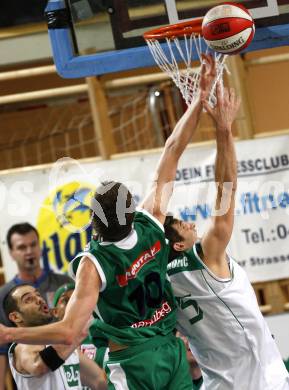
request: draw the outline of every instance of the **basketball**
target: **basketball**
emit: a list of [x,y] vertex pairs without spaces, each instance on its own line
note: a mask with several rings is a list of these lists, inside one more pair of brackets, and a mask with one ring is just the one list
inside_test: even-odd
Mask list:
[[217,52],[225,54],[234,54],[238,53],[247,47],[254,37],[255,29],[254,21],[248,10],[243,5],[232,3],[225,3],[210,9],[204,17],[202,25],[202,31],[203,37],[209,47]]

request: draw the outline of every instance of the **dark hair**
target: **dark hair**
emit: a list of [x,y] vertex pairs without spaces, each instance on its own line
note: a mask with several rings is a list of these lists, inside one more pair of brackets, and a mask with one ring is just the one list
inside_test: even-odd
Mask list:
[[35,227],[28,223],[20,223],[12,226],[10,228],[7,233],[7,237],[6,238],[9,249],[12,249],[12,243],[11,241],[12,235],[16,233],[21,235],[25,235],[33,231],[35,232],[38,238],[39,238],[39,236],[38,232]]
[[179,221],[171,215],[167,215],[164,224],[165,236],[169,241],[170,250],[169,255],[169,262],[180,255],[180,252],[175,250],[173,245],[177,242],[183,241],[183,238],[174,227],[173,225]]
[[92,204],[92,225],[97,234],[98,237],[109,241],[118,241],[126,237],[131,232],[135,211],[135,204],[131,193],[122,183],[111,181],[107,181],[102,183],[100,187],[96,190]]
[[31,286],[28,284],[24,283],[19,285],[14,286],[8,291],[3,300],[3,309],[7,320],[11,325],[15,326],[15,325],[9,318],[9,314],[15,311],[19,311],[19,309],[17,301],[14,299],[13,294],[19,287],[26,286]]

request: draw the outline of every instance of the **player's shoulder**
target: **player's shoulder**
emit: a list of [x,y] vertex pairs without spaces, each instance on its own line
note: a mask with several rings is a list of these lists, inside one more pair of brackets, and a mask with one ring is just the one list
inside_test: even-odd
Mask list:
[[15,369],[18,364],[18,362],[17,362],[19,354],[21,354],[21,345],[19,349],[19,344],[15,343],[12,343],[8,348],[7,355],[9,359],[10,364],[12,364]]
[[15,343],[14,344],[13,343],[9,349],[9,352],[12,353],[17,356],[25,353],[34,353],[42,351],[45,347],[45,345],[32,345],[24,344],[18,343],[20,344]]
[[162,223],[159,220],[146,210],[141,208],[137,208],[135,213],[134,222],[136,224],[143,224],[147,226],[148,227],[153,227],[160,231],[164,232],[164,227]]
[[99,242],[96,237],[92,237],[91,241],[87,243],[82,251],[78,253],[77,254],[72,260],[69,265],[69,275],[71,275],[74,277],[82,259],[88,258],[89,259],[93,262],[98,261],[100,255],[100,257],[102,257],[100,252],[102,252],[102,248],[99,246]]
[[93,236],[91,240],[86,244],[82,252],[80,253],[84,254],[87,253],[91,253],[99,248],[101,246],[99,245],[100,241],[99,241],[96,236]]
[[180,272],[191,271],[199,271],[205,268],[204,264],[198,254],[198,252],[196,248],[196,243],[193,247],[185,251],[182,252],[181,251],[179,255],[174,257],[168,264],[167,271],[169,275],[172,275]]
[[19,370],[19,365],[21,361],[23,361],[28,358],[33,358],[33,355],[37,354],[45,348],[45,345],[31,345],[19,343],[14,343],[9,347],[8,354],[9,356],[13,356],[13,359],[15,363],[16,369],[17,365]]
[[196,241],[193,246],[185,251],[184,253],[189,262],[194,269],[204,269],[205,267],[205,265],[202,259],[203,253],[202,246],[200,241]]
[[8,354],[13,354],[18,344],[16,343],[12,343],[8,348]]
[[231,255],[228,252],[227,254],[228,258],[228,262],[230,269],[232,273],[236,278],[237,275],[237,280],[242,280],[239,278],[247,279],[249,282],[249,279],[247,274],[245,270],[240,264],[240,262]]
[[79,252],[70,263],[68,271],[70,276],[75,279],[77,272],[82,260],[88,260],[88,264],[93,264],[95,268],[96,268],[102,283],[101,292],[105,290],[109,279],[109,282],[113,276],[113,269],[115,262],[111,261],[111,254],[106,253],[107,251],[103,249],[96,237],[92,239],[86,246],[83,251]]

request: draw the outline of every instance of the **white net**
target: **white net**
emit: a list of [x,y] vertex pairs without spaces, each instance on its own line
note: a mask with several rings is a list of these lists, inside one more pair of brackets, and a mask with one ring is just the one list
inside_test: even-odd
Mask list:
[[[98,140],[94,127],[91,109],[87,95],[82,94],[71,97],[45,100],[29,103],[20,103],[0,108],[1,123],[4,129],[0,144],[0,149],[2,157],[0,161],[0,169],[6,169],[50,163],[64,156],[68,156],[75,159],[99,156]],[[145,86],[125,87],[115,90],[106,90],[108,110],[107,114],[110,120],[117,153],[125,153],[140,150],[155,148],[163,145],[166,138],[173,128],[176,121],[182,113],[176,112],[181,103],[174,98],[174,88],[171,82],[169,86],[163,86],[159,84]],[[168,106],[172,107],[173,113],[169,115]],[[166,103],[168,94],[170,99],[170,104]]]
[[153,113],[149,104],[149,100],[150,88],[142,88],[138,89],[128,89],[120,94],[117,90],[112,92],[107,91],[108,100],[110,104],[108,113],[112,124],[112,132],[119,153],[123,153],[138,150],[153,148],[158,146],[158,134],[163,131],[162,125],[154,126],[154,120],[153,115],[158,117],[160,114],[158,107],[156,114]]
[[[183,37],[165,38],[165,44],[161,44],[157,39],[145,39],[153,56],[157,64],[163,71],[169,75],[179,89],[185,101],[188,105],[193,102],[199,93],[199,87],[201,64],[198,68],[193,66],[193,58],[194,48],[197,53],[200,63],[202,62],[201,54],[203,42],[200,36],[198,36],[194,33],[189,36],[184,35]],[[213,53],[216,64],[216,77],[211,89],[210,95],[208,100],[211,105],[215,105],[216,99],[215,93],[217,81],[223,81],[223,74],[225,67],[225,61],[227,56],[215,52]],[[179,63],[184,63],[184,68],[180,67]],[[206,48],[206,53],[208,52],[208,48]]]

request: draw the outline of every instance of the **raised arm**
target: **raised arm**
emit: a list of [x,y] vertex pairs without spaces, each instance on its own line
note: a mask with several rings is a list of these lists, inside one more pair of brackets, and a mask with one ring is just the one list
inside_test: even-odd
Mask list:
[[232,124],[236,117],[240,104],[240,100],[235,94],[233,89],[228,90],[224,87],[223,92],[220,83],[217,87],[217,104],[213,109],[204,101],[204,107],[215,122],[216,130],[216,135],[217,151],[215,167],[215,179],[217,187],[217,194],[215,206],[215,215],[211,217],[211,222],[210,226],[204,235],[201,241],[204,261],[215,274],[220,277],[228,277],[230,274],[225,251],[231,237],[234,220],[235,195],[237,184],[237,165],[232,130]]
[[212,82],[215,77],[215,64],[212,57],[203,55],[203,63],[201,72],[200,89],[200,95],[188,108],[176,125],[172,133],[166,142],[155,173],[152,187],[149,193],[143,202],[141,207],[147,210],[153,215],[162,223],[164,222],[169,201],[171,197],[178,163],[179,159],[192,137],[196,129],[202,109],[202,100],[206,99],[209,93]]
[[76,280],[76,286],[74,291],[67,306],[64,318],[62,321],[52,324],[28,328],[10,328],[0,325],[0,343],[8,343],[12,342],[32,344],[74,344],[74,340],[83,332],[85,332],[91,315],[97,302],[99,293],[101,286],[101,281],[98,273],[93,263],[88,258],[84,257],[81,262],[78,268]]

